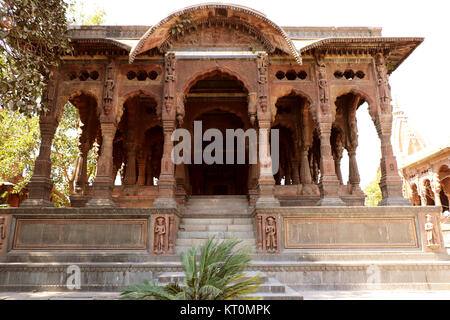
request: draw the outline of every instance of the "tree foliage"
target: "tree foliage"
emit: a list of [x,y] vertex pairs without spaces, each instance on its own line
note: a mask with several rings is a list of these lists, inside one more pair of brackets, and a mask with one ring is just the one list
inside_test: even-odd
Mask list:
[[66,36],[67,28],[66,12],[67,4],[62,0],[0,0],[0,105],[7,108],[29,114],[38,112],[42,109],[47,110],[45,99],[41,99],[43,93],[49,80],[52,76],[52,68],[59,66],[61,54],[66,54],[71,52],[69,40]]
[[[34,162],[39,152],[40,138],[38,113],[45,104],[45,99],[41,99],[52,69],[60,64],[60,55],[70,51],[68,39],[66,35],[68,21],[77,22],[74,16],[78,17],[82,23],[89,24],[104,23],[105,10],[97,10],[92,14],[85,13],[81,2],[71,1],[67,3],[61,0],[0,0],[0,179],[15,184],[13,192],[21,192],[30,180],[34,167]],[[52,168],[51,176],[54,183],[51,196],[56,206],[69,206],[69,195],[73,192],[76,166],[79,161],[79,155],[77,134],[80,128],[78,109],[68,102],[53,141],[51,154]],[[88,154],[88,177],[91,183],[95,172],[97,148],[92,148]]]
[[378,169],[375,179],[364,189],[365,195],[366,193],[365,205],[368,206],[377,206],[380,201],[381,201],[382,197],[382,195],[381,190],[379,185],[381,177],[381,173]]
[[209,238],[200,249],[200,254],[199,261],[197,261],[198,248],[191,248],[185,253],[180,254],[183,265],[185,275],[182,286],[176,283],[171,283],[165,286],[159,286],[155,280],[150,281],[146,280],[141,284],[132,285],[123,290],[121,294],[122,299],[133,299],[140,300],[152,297],[157,299],[166,300],[227,300],[243,298],[248,294],[256,291],[261,284],[259,275],[253,277],[245,278],[244,270],[251,263],[251,259],[248,249],[235,247],[243,240],[233,239],[228,239],[221,242],[213,238]]
[[39,118],[35,116],[29,116],[22,114],[18,111],[6,109],[0,109],[0,180],[11,182],[15,184],[14,192],[20,192],[26,185],[29,181],[34,168],[34,161],[39,151],[40,134],[39,127]]

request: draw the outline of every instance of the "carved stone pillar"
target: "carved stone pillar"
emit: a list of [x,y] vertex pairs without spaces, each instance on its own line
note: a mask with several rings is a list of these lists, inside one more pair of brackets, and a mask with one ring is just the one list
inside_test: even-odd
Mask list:
[[321,154],[320,163],[320,175],[319,186],[321,197],[317,205],[322,206],[342,206],[346,204],[339,198],[340,182],[337,177],[335,171],[334,160],[332,154],[330,141],[331,131],[331,123],[323,123],[319,123],[320,150]]
[[269,140],[270,128],[270,121],[264,121],[258,120],[259,128],[259,169],[258,188],[259,196],[256,202],[256,207],[272,207],[280,205],[279,201],[274,197],[274,191],[275,181],[273,176],[271,155],[270,154],[270,144]]
[[89,144],[86,142],[79,144],[80,156],[79,163],[79,167],[77,173],[75,184],[75,192],[79,194],[83,194],[85,190],[87,183],[87,155],[89,151]]
[[169,51],[165,56],[165,70],[164,97],[163,106],[161,111],[161,115],[163,127],[164,140],[163,151],[163,155],[161,161],[161,172],[158,181],[158,197],[153,204],[154,207],[163,207],[176,208],[177,204],[175,198],[176,181],[174,176],[175,172],[175,165],[171,158],[171,154],[173,147],[173,142],[170,137],[175,129],[176,114],[182,114],[181,110],[177,111],[176,98],[176,60],[175,53]]
[[438,178],[435,177],[433,180],[432,185],[432,190],[434,194],[434,201],[436,206],[442,206],[440,195],[440,193],[442,189],[442,187],[438,179]]
[[351,185],[351,189],[352,193],[359,192],[361,191],[360,186],[360,177],[356,159],[356,150],[354,149],[350,149],[348,150],[349,160],[349,181]]
[[133,138],[129,138],[129,140],[126,144],[127,152],[127,160],[124,185],[135,185],[136,183],[136,151],[137,145],[134,141]]
[[312,182],[311,171],[308,158],[309,148],[309,146],[304,145],[302,146],[301,155],[300,176],[300,180],[302,184],[302,194],[309,195],[313,193],[312,186],[311,188]]
[[114,207],[115,205],[112,199],[112,190],[114,181],[112,176],[113,160],[112,156],[113,146],[113,141],[116,131],[116,125],[113,123],[101,123],[102,142],[100,155],[97,164],[97,171],[93,186],[93,197],[87,204],[87,206]]
[[28,185],[29,194],[27,199],[20,204],[20,206],[25,207],[41,206],[44,207],[52,207],[53,205],[50,201],[50,196],[53,184],[50,177],[51,171],[51,162],[50,158],[52,141],[58,124],[55,118],[51,115],[41,115],[39,125],[40,125],[41,141],[39,154],[36,160],[33,174]]
[[391,142],[392,120],[392,112],[390,90],[388,79],[387,71],[384,58],[382,54],[377,54],[375,58],[379,98],[379,111],[376,116],[375,123],[379,137],[381,141],[381,159],[380,163],[381,171],[380,187],[382,192],[382,199],[379,204],[381,206],[407,206],[411,204],[407,199],[403,198],[402,191],[402,180],[398,173],[397,162],[393,152]]
[[321,156],[320,161],[320,175],[319,186],[321,197],[317,205],[322,206],[341,206],[346,204],[339,198],[340,182],[336,175],[330,142],[332,123],[331,108],[329,98],[329,86],[327,78],[327,69],[323,55],[317,54],[315,57],[317,65],[317,73],[320,107],[317,111],[318,127],[320,142],[320,152]]
[[137,159],[138,172],[137,185],[141,186],[145,185],[146,177],[145,172],[146,174],[146,163],[145,158],[143,154],[142,149]]
[[258,94],[257,117],[259,137],[258,138],[259,169],[258,188],[259,197],[255,204],[258,207],[275,207],[281,205],[274,195],[274,191],[275,181],[273,177],[272,162],[270,151],[270,141],[269,137],[272,117],[271,108],[268,107],[269,99],[268,76],[268,67],[269,63],[267,53],[258,53],[256,61],[258,76]]

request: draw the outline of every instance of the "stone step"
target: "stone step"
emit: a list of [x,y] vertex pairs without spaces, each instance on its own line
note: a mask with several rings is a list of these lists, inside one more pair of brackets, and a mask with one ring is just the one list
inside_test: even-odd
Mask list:
[[232,224],[233,225],[219,224],[204,225],[190,224],[182,224],[179,226],[179,230],[188,232],[195,231],[223,231],[228,232],[226,231],[233,232],[231,231],[244,232],[251,232],[255,229],[254,228],[252,224],[240,224],[236,225]]
[[181,223],[181,224],[186,225],[220,225],[218,224],[227,225],[249,225],[253,223],[253,219],[251,218],[195,218],[183,217]]
[[[291,288],[285,285],[276,279],[268,277],[266,274],[256,271],[246,272],[246,276],[242,278],[242,280],[247,279],[256,275],[260,273],[260,280],[263,282],[256,292],[247,295],[246,298],[258,298],[262,300],[302,300],[303,298],[299,293],[295,291]],[[159,285],[167,285],[168,283],[175,282],[182,285],[184,278],[184,273],[180,272],[167,272],[159,275],[158,280]]]
[[229,239],[235,237],[241,239],[254,239],[255,237],[254,232],[240,232],[236,231],[232,232],[222,231],[178,231],[178,239],[206,239],[212,236],[214,236],[219,239]]
[[[185,239],[177,238],[175,244],[176,246],[181,248],[182,247],[197,247],[202,246],[205,242],[206,238],[195,238]],[[242,241],[237,247],[249,245],[249,246],[254,247],[256,246],[256,240],[254,239],[242,239]]]
[[[184,272],[163,272],[165,273],[161,273],[158,277],[158,283],[161,284],[167,284],[172,282],[181,283],[183,282],[184,278]],[[266,274],[255,271],[248,271],[242,279],[248,279],[257,275],[257,274],[261,274],[260,279],[264,284],[270,280]],[[276,282],[278,280],[274,279],[272,279]],[[274,283],[274,281],[273,280],[270,284]]]

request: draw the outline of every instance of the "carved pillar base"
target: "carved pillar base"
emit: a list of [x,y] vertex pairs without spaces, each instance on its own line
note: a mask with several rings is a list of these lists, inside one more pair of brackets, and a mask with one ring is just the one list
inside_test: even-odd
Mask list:
[[87,202],[87,206],[92,207],[115,207],[115,203],[112,200],[112,194],[113,182],[111,177],[96,177],[93,190],[93,197]]
[[[276,207],[280,207],[280,203],[278,199],[274,197],[274,183],[270,184],[261,184],[261,181],[258,187],[258,197],[255,203],[255,207],[258,208]],[[273,182],[273,177],[272,180]]]
[[20,202],[20,207],[54,207],[53,203],[49,200],[51,191],[53,185],[52,180],[46,177],[38,176],[33,176],[28,185],[29,190],[29,195],[27,199],[21,203]]

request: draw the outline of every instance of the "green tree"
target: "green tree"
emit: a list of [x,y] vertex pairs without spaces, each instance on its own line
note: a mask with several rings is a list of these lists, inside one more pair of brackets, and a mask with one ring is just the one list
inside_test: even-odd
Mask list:
[[[0,180],[11,182],[15,184],[13,192],[21,192],[30,180],[34,167],[34,163],[39,151],[40,137],[38,112],[40,107],[41,95],[45,87],[45,78],[51,75],[44,70],[60,63],[56,50],[49,52],[50,48],[55,48],[58,39],[64,38],[63,48],[67,44],[65,34],[66,22],[73,19],[70,15],[77,3],[72,1],[68,11],[66,3],[62,1],[12,0],[0,0]],[[69,196],[73,191],[75,176],[75,169],[79,160],[77,135],[80,127],[80,122],[77,108],[71,104],[67,103],[61,120],[53,141],[51,154],[53,187],[51,197],[56,206],[66,206],[70,205]],[[92,182],[96,167],[97,148],[93,148],[88,154],[88,181]],[[104,22],[105,12],[101,10],[89,16],[80,11],[79,16],[91,24]],[[52,32],[57,32],[57,37],[51,40],[45,47],[42,52],[36,52],[34,48],[35,42],[45,42],[47,37],[51,37]],[[41,68],[39,65],[45,57],[54,61],[44,64]],[[68,18],[60,19],[63,13],[68,14]],[[40,30],[50,25],[50,27],[39,34]],[[40,82],[33,81],[34,77],[38,77]],[[30,45],[22,48],[21,44]],[[25,39],[19,42],[16,38]],[[46,12],[51,9],[56,12]],[[39,55],[34,61],[35,55]],[[63,22],[65,27],[60,26]]]
[[368,185],[365,187],[364,191],[366,195],[365,204],[367,206],[377,206],[380,201],[381,201],[382,197],[382,195],[381,190],[379,185],[381,177],[381,173],[378,169],[375,179]]
[[121,299],[131,299],[140,300],[152,297],[157,299],[166,300],[227,300],[243,298],[248,294],[256,291],[262,283],[259,278],[259,275],[245,279],[244,269],[251,263],[251,258],[247,248],[235,248],[243,240],[233,239],[228,239],[221,242],[210,237],[200,249],[200,258],[197,262],[197,248],[191,248],[185,253],[181,253],[181,258],[183,265],[185,275],[182,287],[176,283],[171,283],[165,286],[159,286],[155,280],[150,281],[146,280],[141,284],[132,285],[124,289],[121,294]]
[[66,36],[67,28],[66,14],[67,4],[62,0],[0,0],[0,106],[29,114],[38,112],[42,109],[47,110],[46,99],[41,99],[49,80],[52,76],[52,69],[59,66],[61,54],[67,54],[71,52],[69,41]]
[[11,182],[15,184],[14,192],[20,192],[28,183],[34,168],[34,161],[39,151],[40,134],[39,129],[39,118],[35,116],[29,116],[22,114],[18,111],[0,108],[0,180]]

